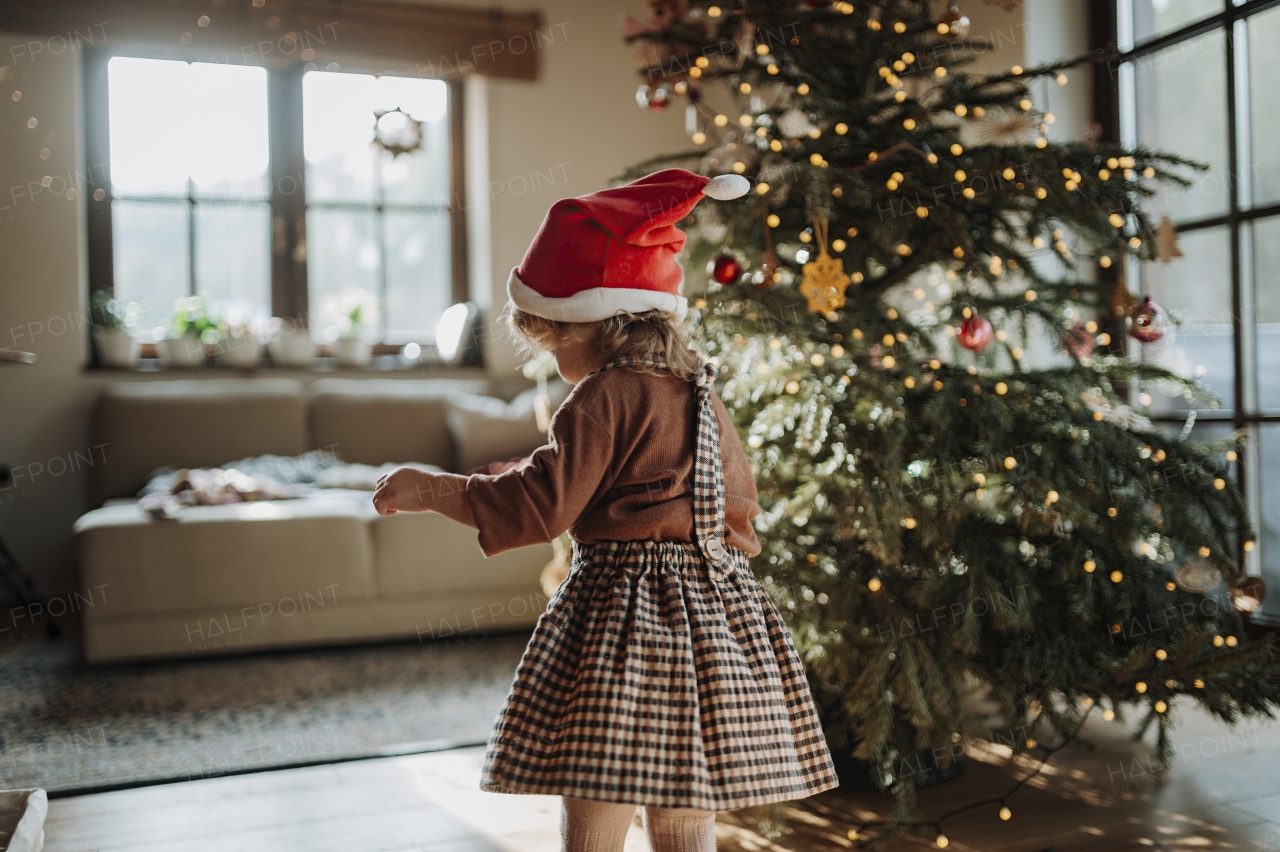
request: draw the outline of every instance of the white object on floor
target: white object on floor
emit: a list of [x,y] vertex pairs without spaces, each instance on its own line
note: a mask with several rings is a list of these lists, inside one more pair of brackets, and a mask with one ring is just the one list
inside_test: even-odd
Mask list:
[[44,844],[44,825],[48,810],[48,801],[46,791],[39,788],[18,790],[0,791],[0,845],[0,852],[41,852]]

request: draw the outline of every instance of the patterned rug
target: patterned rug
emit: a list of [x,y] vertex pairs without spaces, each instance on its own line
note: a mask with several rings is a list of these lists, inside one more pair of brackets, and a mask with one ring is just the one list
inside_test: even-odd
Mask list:
[[73,640],[30,640],[0,658],[0,787],[43,787],[50,792],[82,791],[215,776],[290,766],[418,752],[485,743],[530,634],[525,632],[445,641],[294,651],[238,657],[101,667],[85,667]]

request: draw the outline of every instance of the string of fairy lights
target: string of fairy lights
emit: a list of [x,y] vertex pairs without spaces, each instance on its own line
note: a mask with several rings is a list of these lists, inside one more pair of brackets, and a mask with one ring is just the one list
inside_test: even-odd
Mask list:
[[[1002,821],[1011,821],[1013,814],[1008,801],[1033,779],[1041,773],[1053,755],[1073,742],[1085,725],[1094,708],[1091,699],[1085,699],[1085,712],[1072,735],[1063,739],[1058,745],[1047,747],[1032,743],[1029,747],[1039,747],[1044,753],[1040,761],[1033,770],[1019,780],[1002,796],[989,797],[957,807],[932,820],[897,823],[904,828],[931,828],[936,832],[934,841],[938,848],[949,847],[950,841],[943,829],[944,822],[962,814],[985,807],[998,804],[997,818]],[[846,834],[849,840],[857,842],[870,840],[864,834],[868,829],[889,825],[887,820],[862,823],[848,830]],[[1112,710],[1105,710],[1103,716],[1109,720],[1115,717]]]

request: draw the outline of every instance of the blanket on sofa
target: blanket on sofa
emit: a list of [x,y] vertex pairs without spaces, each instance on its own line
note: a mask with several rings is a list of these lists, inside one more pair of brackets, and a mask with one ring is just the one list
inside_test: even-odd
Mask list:
[[382,475],[398,467],[409,466],[434,472],[443,472],[440,467],[418,463],[390,463],[378,465],[344,463],[334,452],[321,449],[294,456],[263,455],[230,462],[218,468],[196,469],[166,467],[155,470],[138,496],[139,506],[157,518],[175,518],[185,507],[299,498],[323,488],[373,491]]

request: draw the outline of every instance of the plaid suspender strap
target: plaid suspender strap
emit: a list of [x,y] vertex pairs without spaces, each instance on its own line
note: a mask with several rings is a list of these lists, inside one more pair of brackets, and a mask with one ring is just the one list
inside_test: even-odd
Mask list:
[[[733,561],[727,559],[728,554],[723,538],[725,510],[723,472],[720,450],[718,424],[712,400],[717,369],[716,364],[704,360],[695,380],[695,397],[697,408],[693,480],[694,528],[695,540],[707,562],[712,579],[718,582],[733,568]],[[617,367],[641,364],[660,369],[669,369],[664,361],[626,358],[610,362],[591,372],[600,372]]]
[[698,407],[696,432],[694,475],[694,515],[695,537],[710,566],[712,578],[718,581],[723,578],[725,571],[732,569],[732,563],[726,561],[727,553],[723,539],[725,509],[723,471],[720,453],[718,424],[712,401],[717,368],[712,362],[704,362],[695,380],[695,393]]

